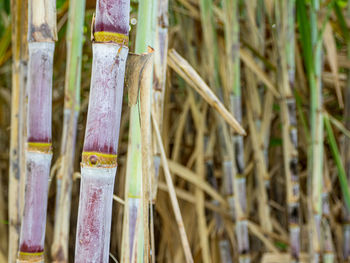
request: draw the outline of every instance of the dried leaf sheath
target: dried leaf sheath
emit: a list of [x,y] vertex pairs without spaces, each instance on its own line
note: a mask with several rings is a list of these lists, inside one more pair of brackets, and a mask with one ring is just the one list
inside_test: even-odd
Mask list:
[[27,0],[13,0],[11,3],[12,40],[12,61],[11,116],[10,154],[8,197],[9,232],[8,249],[8,262],[12,263],[16,262],[19,243],[21,216],[21,207],[23,207],[23,195],[21,189],[24,189],[24,167],[20,164],[24,162],[24,147],[25,140],[23,135],[25,127],[25,119],[24,115],[25,107],[23,102],[25,95],[25,83],[27,72],[28,49],[26,40],[27,34],[27,28],[26,24],[28,12],[26,8],[27,4]]
[[130,2],[126,0],[97,0],[96,22],[94,26],[93,61],[89,105],[85,137],[82,157],[81,172],[82,176],[81,183],[77,230],[75,257],[75,262],[108,262],[114,180],[117,167],[117,152],[124,82],[125,66],[128,53],[128,35]]

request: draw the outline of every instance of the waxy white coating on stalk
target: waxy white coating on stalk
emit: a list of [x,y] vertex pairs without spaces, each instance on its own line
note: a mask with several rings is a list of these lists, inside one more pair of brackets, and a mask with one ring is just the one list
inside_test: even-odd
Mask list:
[[26,179],[26,197],[22,222],[20,241],[20,245],[21,251],[25,248],[24,252],[42,252],[44,248],[45,230],[48,189],[49,177],[52,154],[37,153],[28,151],[26,155],[27,174]]
[[29,52],[28,83],[28,141],[51,142],[51,119],[52,91],[53,52],[54,53],[55,44],[50,42],[34,42],[28,44]]
[[222,240],[219,242],[220,254],[221,262],[224,263],[230,263],[234,262],[232,260],[231,253],[231,249],[229,241],[225,239],[226,240]]
[[[34,42],[28,44],[29,49],[28,86],[28,97],[27,134],[29,143],[42,143],[46,144],[46,150],[34,149],[29,148],[26,152],[26,185],[24,211],[21,228],[20,243],[20,252],[29,253],[40,253],[44,251],[44,247],[48,190],[48,186],[52,153],[50,153],[51,131],[52,82],[54,42]],[[23,260],[20,253],[18,260]]]
[[109,247],[111,223],[113,195],[114,181],[117,168],[98,168],[82,167],[81,170],[82,178],[81,183],[79,208],[76,245],[75,262],[78,263],[85,263],[108,262],[109,254]]
[[[109,154],[116,154],[118,145],[120,118],[122,103],[124,81],[125,65],[128,52],[128,47],[110,43],[93,43],[93,61],[87,125],[84,143],[84,151],[90,151]],[[75,263],[100,262],[108,262],[111,221],[114,182],[117,168],[113,167],[108,168],[104,167],[93,167],[83,164],[81,170],[82,177],[81,181],[80,198],[79,206],[75,258]]]
[[129,243],[130,247],[129,248],[129,260],[131,263],[133,253],[132,253],[135,248],[137,251],[137,247],[135,245],[136,238],[135,234],[138,234],[141,229],[140,228],[141,224],[141,220],[139,218],[139,224],[137,224],[138,214],[140,210],[141,213],[140,206],[141,202],[141,198],[129,197],[128,198],[128,204],[129,224],[129,239],[130,237]]
[[118,146],[119,129],[120,123],[124,81],[125,65],[128,53],[128,48],[126,47],[114,44],[93,43],[93,59],[90,96],[89,101],[89,105],[84,145],[84,151],[95,151],[115,154]]

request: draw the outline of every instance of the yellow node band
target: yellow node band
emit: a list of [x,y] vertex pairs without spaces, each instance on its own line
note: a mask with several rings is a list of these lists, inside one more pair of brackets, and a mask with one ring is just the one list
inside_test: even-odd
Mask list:
[[19,253],[20,255],[29,256],[41,256],[45,253],[43,252],[32,252],[34,253],[30,252],[24,252],[20,251]]
[[31,263],[38,262],[43,262],[44,256],[44,252],[35,252],[31,253],[29,252],[25,252],[19,251],[18,256],[18,262],[33,262]]
[[120,45],[128,46],[129,37],[128,36],[123,34],[110,32],[103,31],[99,31],[94,33],[94,40],[97,42],[113,42]]
[[50,143],[32,142],[28,142],[27,145],[27,150],[33,152],[50,153],[52,152],[52,144]]
[[82,165],[93,167],[102,167],[106,168],[113,167],[117,166],[117,155],[115,154],[110,154],[95,152],[85,152],[85,150],[82,154]]

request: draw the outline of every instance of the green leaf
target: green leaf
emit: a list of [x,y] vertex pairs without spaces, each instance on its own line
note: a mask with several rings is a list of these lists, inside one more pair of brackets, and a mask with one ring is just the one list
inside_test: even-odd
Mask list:
[[348,182],[346,176],[345,170],[343,165],[342,160],[336,141],[332,128],[327,115],[325,115],[324,118],[324,122],[327,133],[327,135],[329,143],[334,160],[335,160],[338,171],[338,176],[343,196],[345,202],[348,210],[350,211],[350,194]]

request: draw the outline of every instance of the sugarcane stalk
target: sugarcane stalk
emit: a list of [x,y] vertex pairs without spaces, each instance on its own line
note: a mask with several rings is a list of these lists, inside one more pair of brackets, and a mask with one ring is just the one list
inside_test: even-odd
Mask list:
[[54,262],[68,262],[69,229],[70,225],[70,214],[72,187],[72,178],[74,166],[75,145],[80,101],[81,68],[82,58],[83,32],[85,5],[85,0],[70,1],[68,17],[67,42],[67,61],[65,87],[64,116],[63,123],[63,131],[61,143],[61,162],[59,170],[57,174],[56,195],[56,202],[54,232],[53,242],[51,251],[52,257]]
[[312,58],[312,67],[309,71],[310,99],[310,115],[311,137],[311,145],[310,145],[308,162],[309,166],[309,186],[310,201],[309,205],[311,233],[310,244],[311,262],[320,262],[321,245],[320,241],[321,237],[322,197],[323,174],[323,124],[322,103],[321,64],[322,44],[319,38],[319,33],[317,20],[320,4],[319,0],[311,0],[310,21],[311,49],[313,53]]
[[[259,93],[258,84],[252,71],[246,67],[245,72],[247,83],[247,106],[246,104],[247,111],[248,123],[251,134],[250,138],[256,162],[256,169],[255,169],[257,185],[260,198],[258,198],[259,210],[259,219],[261,226],[269,232],[272,232],[272,224],[270,216],[270,209],[268,203],[268,193],[270,178],[267,167],[268,163],[267,154],[268,139],[266,139],[266,136],[269,132],[269,127],[262,127],[262,124],[268,125],[268,121],[263,123],[263,115],[261,97]],[[251,3],[246,3],[247,18],[249,27],[248,38],[255,47],[263,49],[264,47],[262,35],[259,39],[259,31],[263,32],[264,24],[263,13],[264,11],[258,8],[259,1],[251,1]],[[272,100],[272,95],[267,91],[265,100],[267,103],[267,99]],[[265,119],[270,116],[268,114],[264,114]],[[255,18],[258,16],[257,21]]]
[[128,53],[128,41],[130,0],[97,0],[96,15],[93,27],[93,59],[90,94],[86,130],[83,149],[81,167],[81,182],[75,254],[75,262],[108,262],[114,181],[117,168],[117,154],[124,82],[125,66]]
[[[200,12],[201,22],[203,30],[204,42],[205,43],[204,48],[206,55],[204,58],[204,62],[208,64],[204,68],[205,72],[208,76],[210,85],[214,91],[222,101],[224,92],[225,91],[219,89],[220,83],[218,68],[219,63],[218,58],[218,49],[217,38],[215,30],[214,17],[213,10],[214,4],[212,0],[200,0]],[[218,122],[218,135],[222,160],[222,164],[224,175],[225,184],[232,187],[227,187],[225,193],[230,204],[231,212],[234,217],[235,213],[234,208],[235,199],[233,171],[232,160],[233,162],[233,153],[230,147],[231,142],[228,135],[228,128],[222,118],[217,114],[216,114]],[[202,234],[200,238],[202,249],[202,257],[204,262],[210,262],[209,245]],[[198,227],[205,226],[200,222],[200,218],[198,215],[199,222]],[[231,167],[232,169],[225,169],[225,165]]]
[[[242,124],[242,109],[240,79],[240,64],[239,49],[240,45],[239,40],[239,5],[238,1],[225,0],[223,3],[223,7],[225,11],[225,33],[226,55],[227,59],[226,63],[228,71],[227,76],[227,80],[230,90],[230,106],[231,112],[237,119]],[[233,190],[236,194],[236,202],[234,202],[235,210],[237,244],[238,246],[239,259],[240,263],[246,263],[250,262],[249,249],[249,240],[247,222],[246,179],[244,175],[245,164],[244,159],[244,147],[243,136],[235,134],[232,134],[232,142],[234,154],[234,163],[235,169],[234,188]],[[233,171],[233,167],[228,167],[227,170]],[[228,162],[225,166],[231,166]]]
[[16,262],[17,254],[18,250],[21,220],[21,209],[23,206],[23,191],[24,178],[23,174],[24,167],[21,165],[24,161],[24,136],[24,114],[25,108],[24,104],[25,94],[25,81],[27,74],[28,47],[26,39],[27,35],[27,0],[13,0],[11,3],[12,41],[12,87],[11,110],[11,124],[10,147],[9,183],[9,198],[8,205],[9,231],[8,262],[12,263]]
[[[140,109],[138,118],[134,119],[137,124],[131,125],[129,131],[129,138],[130,156],[127,160],[127,175],[125,185],[125,190],[127,197],[125,198],[127,210],[124,216],[124,225],[122,255],[122,262],[134,261],[133,257],[138,260],[142,260],[142,255],[148,255],[148,253],[143,253],[143,241],[145,233],[143,226],[148,224],[142,221],[144,216],[143,211],[148,208],[142,205],[144,190],[148,186],[148,182],[142,181],[150,177],[144,178],[143,174],[149,175],[151,170],[150,166],[151,160],[150,140],[151,136],[150,131],[150,88],[153,62],[152,57],[153,53],[145,53],[140,55],[134,54],[129,55],[127,67],[127,79],[129,90],[129,104],[131,108],[136,109],[133,105],[140,104]],[[137,140],[137,147],[130,147],[134,142],[135,137]],[[138,254],[139,251],[134,250],[140,247],[141,255]],[[141,147],[141,161],[139,151]]]
[[[132,94],[129,92],[130,119],[129,136],[128,151],[126,173],[126,185],[125,190],[126,212],[124,216],[123,246],[122,249],[122,262],[143,262],[148,260],[149,253],[148,214],[149,185],[150,173],[149,164],[145,163],[148,159],[145,150],[148,149],[146,142],[151,140],[149,127],[145,127],[145,122],[150,115],[150,110],[147,106],[151,97],[148,97],[146,90],[150,87],[152,78],[147,75],[152,73],[152,67],[148,67],[148,71],[144,73],[141,69],[135,74],[142,73],[140,76],[136,75],[134,82],[137,83],[141,82],[140,86],[136,85]],[[152,0],[139,2],[138,23],[135,46],[135,53],[139,54],[147,52],[149,46],[153,45],[154,19],[156,18],[155,9],[156,1]],[[141,107],[143,110],[142,119],[143,117],[143,134],[141,134]],[[140,104],[140,89],[142,88],[143,105]],[[139,67],[146,67],[142,62]]]
[[[214,211],[213,215],[215,222],[218,241],[218,245],[221,263],[232,263],[231,246],[227,235],[224,231],[224,225],[222,216],[218,213]],[[205,163],[206,174],[207,180],[214,189],[219,192],[218,182],[214,174],[213,148],[213,144],[212,142],[215,135],[215,130],[212,130],[210,136],[205,135],[204,139]],[[228,169],[229,171],[223,173],[232,173],[232,166],[230,166],[231,162],[224,162],[225,165],[223,169]],[[212,200],[211,203],[215,206],[219,206],[219,200]]]
[[57,38],[55,1],[51,0],[40,1],[38,0],[29,1],[28,12],[28,41],[29,57],[27,89],[28,93],[27,139],[26,158],[26,184],[24,210],[21,228],[19,253],[18,254],[18,262],[44,262],[44,247],[49,175],[52,155],[51,138],[51,129],[52,83],[54,42]]
[[296,103],[293,95],[295,78],[294,45],[295,40],[294,35],[295,16],[294,12],[295,8],[295,0],[281,1],[276,0],[276,9],[277,31],[278,69],[277,73],[281,96],[280,107],[281,108],[280,115],[282,123],[283,148],[284,162],[284,170],[286,178],[288,211],[289,230],[290,240],[290,253],[293,262],[299,262],[300,254],[300,217],[299,219],[300,210],[299,206],[300,192],[298,170],[298,149],[296,107]]
[[[158,128],[162,131],[163,117],[164,99],[166,83],[167,56],[168,50],[168,28],[169,24],[168,17],[168,0],[158,0],[157,26],[156,27],[154,47],[155,47],[154,60],[153,88],[152,91],[152,111],[157,115],[155,116],[157,123],[161,126]],[[155,143],[156,141],[154,131],[153,135],[154,171],[154,176],[152,184],[152,202],[155,203],[157,191],[157,186],[159,173],[160,161],[161,161],[160,154],[159,146]]]
[[329,195],[330,185],[329,172],[327,168],[324,174],[324,182],[328,182],[323,185],[322,200],[322,232],[323,240],[322,238],[323,244],[322,243],[323,251],[323,262],[326,263],[333,263],[335,259],[334,250],[333,240],[331,232],[330,221],[330,214],[331,216],[330,210]]

